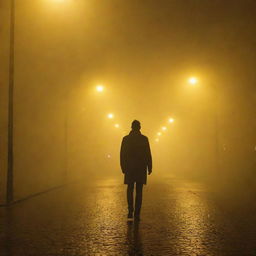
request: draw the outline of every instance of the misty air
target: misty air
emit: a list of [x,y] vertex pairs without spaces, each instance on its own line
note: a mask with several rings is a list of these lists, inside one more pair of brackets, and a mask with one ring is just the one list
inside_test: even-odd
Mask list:
[[256,192],[256,63],[255,52],[256,2],[252,0],[160,0],[156,1],[112,0],[0,0],[0,256],[51,256],[141,255],[148,256],[237,255],[241,256],[256,255],[256,206],[254,201]]

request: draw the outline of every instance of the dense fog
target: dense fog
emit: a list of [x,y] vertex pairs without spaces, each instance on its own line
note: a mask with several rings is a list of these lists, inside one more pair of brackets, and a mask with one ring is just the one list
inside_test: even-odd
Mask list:
[[[129,133],[132,120],[136,119],[141,122],[143,135],[148,136],[153,156],[153,173],[148,182],[153,182],[161,177],[178,175],[188,179],[200,180],[220,191],[220,194],[234,193],[238,187],[245,191],[251,192],[255,184],[256,125],[255,112],[256,93],[255,88],[255,1],[217,1],[174,0],[170,1],[64,0],[16,0],[15,43],[14,131],[14,194],[17,199],[66,183],[81,181],[90,182],[93,178],[98,179],[118,178],[122,184],[123,179],[119,163],[119,154],[122,137]],[[9,1],[0,1],[2,34],[8,43],[8,33],[9,19]],[[6,87],[8,83],[1,80],[1,88]],[[1,59],[1,66],[9,62],[7,57],[5,62]],[[109,118],[108,114],[113,114],[113,118]]]

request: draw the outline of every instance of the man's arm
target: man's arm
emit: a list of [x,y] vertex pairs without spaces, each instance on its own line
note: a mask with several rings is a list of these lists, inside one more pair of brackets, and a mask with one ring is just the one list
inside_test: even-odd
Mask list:
[[125,140],[124,137],[121,144],[120,157],[120,164],[122,172],[125,173]]
[[148,172],[149,176],[152,172],[152,158],[150,146],[148,138],[147,139],[147,150],[146,148],[147,156],[147,160]]

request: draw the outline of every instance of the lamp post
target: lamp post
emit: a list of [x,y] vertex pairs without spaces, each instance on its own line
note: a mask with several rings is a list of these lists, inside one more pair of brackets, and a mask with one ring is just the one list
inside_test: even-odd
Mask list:
[[[13,200],[13,163],[14,159],[13,154],[14,156],[13,149],[13,137],[14,115],[14,104],[15,70],[15,27],[16,5],[16,0],[10,0],[10,34],[9,39],[10,43],[9,54],[9,73],[8,96],[8,133],[7,138],[8,136],[7,151],[7,176],[6,197],[6,201],[9,205]],[[63,0],[59,0],[60,3]],[[64,125],[67,126],[67,124]]]
[[214,116],[215,114],[215,145],[216,163],[216,168],[219,172],[220,170],[220,160],[219,143],[219,94],[217,89],[215,85],[213,85],[212,88],[214,89],[215,107]]
[[[213,85],[210,87],[214,90],[215,106],[214,116],[215,130],[215,147],[216,165],[216,170],[220,171],[219,152],[219,113],[218,109],[219,105],[219,98],[218,91],[215,85]],[[197,77],[191,77],[189,78],[188,79],[188,83],[192,86],[194,86],[199,83],[197,82],[199,81]]]
[[7,204],[10,204],[13,200],[13,114],[14,82],[14,73],[15,69],[14,65],[15,59],[14,51],[15,47],[15,0],[10,0],[10,39],[9,60],[9,74],[8,107],[8,158],[7,177],[7,181],[6,200]]

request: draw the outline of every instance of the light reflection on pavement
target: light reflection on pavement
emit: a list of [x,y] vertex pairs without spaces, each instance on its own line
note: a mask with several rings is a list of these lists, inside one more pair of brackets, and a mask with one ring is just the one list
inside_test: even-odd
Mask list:
[[125,194],[125,187],[120,180],[112,179],[100,180],[88,185],[84,184],[72,185],[42,195],[12,206],[6,209],[0,208],[1,228],[1,234],[0,255],[8,256],[51,255],[71,256],[90,255],[217,255],[256,255],[255,245],[242,235],[228,216],[211,197],[209,192],[202,185],[180,180],[169,178],[154,183],[150,182],[144,189],[144,197],[142,209],[142,219],[140,223],[126,222],[127,210]]

